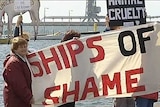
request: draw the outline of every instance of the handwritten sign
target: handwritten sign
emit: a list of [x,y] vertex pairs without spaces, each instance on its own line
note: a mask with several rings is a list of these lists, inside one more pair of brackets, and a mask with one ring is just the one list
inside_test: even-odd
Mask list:
[[104,97],[124,97],[137,96],[152,93],[160,90],[160,77],[159,79],[160,71],[160,56],[159,58],[160,51],[160,24],[146,24],[138,26],[127,28],[115,31],[112,31],[91,36],[74,40],[67,41],[38,51],[34,53],[30,53],[27,57],[31,66],[32,82],[32,90],[34,99],[36,104],[43,105],[60,105],[64,103],[89,99]]
[[15,0],[14,3],[14,9],[15,11],[19,11],[22,12],[20,11],[30,10],[31,8],[31,4],[30,0]]

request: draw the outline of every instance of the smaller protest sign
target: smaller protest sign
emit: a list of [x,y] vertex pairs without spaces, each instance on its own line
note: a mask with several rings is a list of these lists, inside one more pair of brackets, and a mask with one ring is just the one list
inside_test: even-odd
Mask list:
[[30,0],[15,0],[14,3],[14,9],[15,11],[19,11],[22,12],[20,11],[30,10],[31,9],[31,5]]
[[146,22],[146,18],[145,1],[143,0],[123,0],[125,1],[121,0],[107,0],[107,5],[108,15],[110,19],[110,26],[132,26],[136,25],[145,24]]

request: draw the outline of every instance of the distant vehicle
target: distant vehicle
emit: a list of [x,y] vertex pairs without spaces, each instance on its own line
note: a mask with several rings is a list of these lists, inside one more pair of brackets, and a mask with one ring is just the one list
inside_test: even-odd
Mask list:
[[1,36],[0,37],[0,44],[10,44],[11,43],[11,39],[13,39],[7,36],[9,35],[3,35]]

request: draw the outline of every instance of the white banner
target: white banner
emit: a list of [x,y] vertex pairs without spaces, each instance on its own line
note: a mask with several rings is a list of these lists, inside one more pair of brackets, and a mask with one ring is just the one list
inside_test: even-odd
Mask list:
[[28,57],[32,70],[32,85],[35,104],[45,105],[50,104],[60,105],[63,103],[83,100],[96,98],[103,97],[118,97],[137,96],[150,93],[159,91],[160,87],[160,36],[160,24],[154,24],[152,23],[133,27],[129,27],[124,29],[94,35],[76,40],[73,40],[62,43],[40,50],[37,52],[29,54]]
[[29,0],[15,0],[14,3],[14,9],[15,11],[19,11],[30,10],[31,8],[31,1]]

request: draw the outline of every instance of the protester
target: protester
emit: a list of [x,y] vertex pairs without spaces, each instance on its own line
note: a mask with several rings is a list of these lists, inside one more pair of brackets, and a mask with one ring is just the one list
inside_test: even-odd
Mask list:
[[79,38],[81,37],[79,36],[81,36],[79,32],[77,32],[74,30],[70,30],[66,32],[64,37],[62,38],[61,42],[67,41],[73,39],[74,37]]
[[22,33],[24,34],[20,35],[20,37],[24,38],[28,43],[30,39],[30,38],[28,34],[26,33]]
[[[156,93],[146,94],[148,95],[137,96],[135,102],[136,100],[136,107],[153,107],[155,101],[156,103],[158,100],[158,92],[154,92]],[[146,10],[145,12],[145,16],[147,16]]]
[[[23,34],[22,23],[23,23],[23,19],[22,15],[20,15],[17,20],[15,27],[14,33],[14,37],[16,37]],[[21,34],[19,34],[19,33],[21,29]]]
[[104,31],[105,32],[112,30],[116,30],[121,29],[122,26],[110,26],[109,24],[110,20],[107,14],[105,18],[105,23],[106,27]]
[[110,31],[109,20],[110,22],[108,15],[106,15],[105,19],[105,23],[106,27],[104,31],[104,32],[109,31]]
[[[135,102],[136,100],[136,107],[153,107],[154,101],[155,103],[158,99],[158,92],[154,93],[146,95],[141,96],[137,96],[135,101],[134,100],[132,97],[122,98],[116,98],[114,103],[115,105],[115,107],[135,107]],[[110,27],[109,24],[109,20],[110,22],[108,15],[107,15],[105,19],[107,20],[105,22],[106,26],[106,30],[105,28],[104,32],[112,30],[116,30],[121,28],[121,26],[114,26]]]
[[[114,99],[114,107],[135,107],[135,103],[134,98],[130,97],[125,97],[121,98],[118,98]],[[106,15],[105,20],[106,27],[104,31],[105,32],[112,30],[117,30],[122,28],[122,26],[110,26],[109,23],[110,21],[108,15]]]
[[[80,38],[80,33],[77,32],[73,30],[70,30],[66,32],[64,38],[60,41],[63,42],[73,39],[75,37],[76,38]],[[75,102],[71,102],[69,103],[64,104],[60,106],[57,107],[75,107]]]
[[136,107],[153,107],[154,101],[155,103],[158,99],[158,92],[154,92],[156,93],[153,93],[141,96],[137,96],[135,102],[136,100]]
[[[114,107],[135,107],[135,102],[133,98],[131,97],[125,97],[121,98],[116,98],[114,103]],[[144,107],[145,107],[145,106],[144,105]]]
[[[23,19],[22,15],[20,15],[17,20],[16,26],[14,32],[14,37],[20,37],[24,38],[28,43],[30,40],[29,34],[22,31],[23,30],[22,27],[22,23]],[[34,52],[36,50],[34,49],[30,49],[28,50],[29,54],[30,52]],[[19,28],[21,28],[21,35],[19,29]]]
[[33,98],[31,87],[31,74],[28,66],[26,62],[26,56],[28,53],[28,44],[26,40],[20,37],[16,37],[12,39],[12,43],[11,48],[12,54],[11,54],[7,57],[6,58],[4,62],[4,66],[3,77],[5,82],[5,86],[3,92],[4,103],[5,107],[31,107],[31,103],[33,103]]

